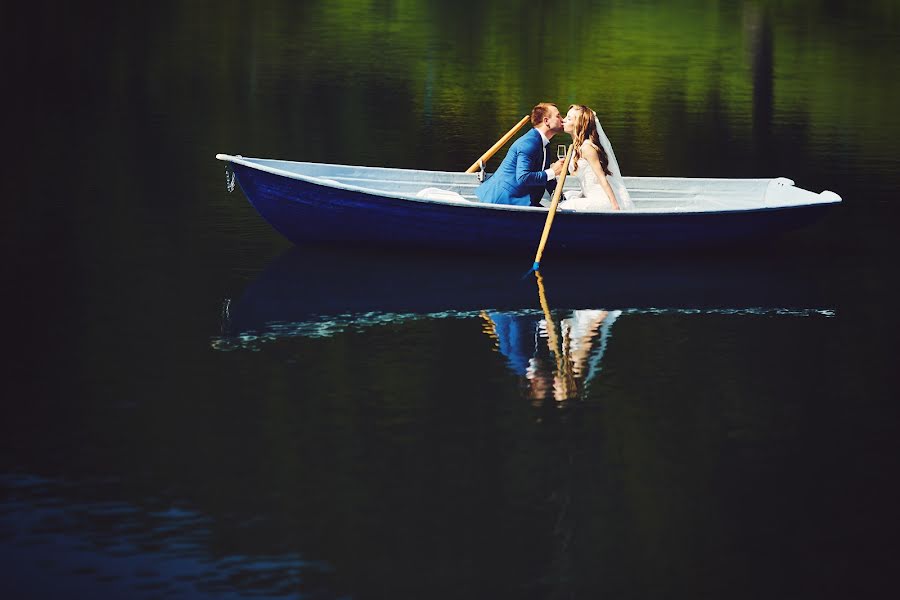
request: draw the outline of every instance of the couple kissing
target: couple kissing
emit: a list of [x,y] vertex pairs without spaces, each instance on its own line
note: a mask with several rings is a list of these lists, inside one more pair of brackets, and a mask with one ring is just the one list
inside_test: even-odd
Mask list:
[[585,105],[571,104],[564,118],[554,103],[539,103],[532,109],[530,118],[533,128],[514,142],[496,172],[476,189],[475,193],[482,202],[526,206],[540,206],[545,191],[552,193],[563,168],[563,159],[550,163],[547,148],[553,136],[561,132],[569,134],[573,139],[574,153],[569,168],[570,174],[578,179],[580,189],[565,192],[566,199],[560,203],[559,208],[581,211],[621,210],[631,208],[632,202],[622,180],[620,170],[611,146],[593,110]]

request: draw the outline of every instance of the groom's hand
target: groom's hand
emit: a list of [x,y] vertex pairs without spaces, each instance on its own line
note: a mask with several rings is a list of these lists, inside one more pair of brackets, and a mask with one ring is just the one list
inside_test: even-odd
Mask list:
[[559,159],[559,160],[550,165],[550,167],[558,178],[561,175],[563,167],[563,159]]

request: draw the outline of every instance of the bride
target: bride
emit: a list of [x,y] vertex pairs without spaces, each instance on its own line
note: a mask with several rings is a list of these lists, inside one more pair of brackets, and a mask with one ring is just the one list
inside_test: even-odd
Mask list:
[[565,191],[566,200],[559,203],[559,208],[583,211],[631,209],[634,205],[627,190],[624,185],[616,158],[611,146],[593,110],[586,106],[572,104],[563,122],[564,131],[573,137],[574,153],[569,166],[570,173],[577,178],[580,184],[580,191]]

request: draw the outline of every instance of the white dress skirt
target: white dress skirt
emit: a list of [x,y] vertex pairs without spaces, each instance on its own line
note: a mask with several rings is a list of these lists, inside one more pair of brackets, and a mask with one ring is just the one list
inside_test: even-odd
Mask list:
[[[575,177],[579,182],[581,189],[569,191],[564,193],[566,199],[560,202],[559,208],[581,211],[604,211],[613,209],[612,205],[597,176],[593,169],[585,158],[580,158],[577,162],[578,170],[573,172],[573,165],[569,167],[570,175]],[[625,210],[632,208],[633,204],[621,177],[613,175],[607,175],[607,180],[615,195],[620,209]]]

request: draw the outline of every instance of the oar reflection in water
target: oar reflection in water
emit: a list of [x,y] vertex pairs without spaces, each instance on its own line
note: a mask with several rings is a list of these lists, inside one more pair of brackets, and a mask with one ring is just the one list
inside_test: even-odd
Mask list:
[[583,397],[589,384],[601,370],[601,363],[611,332],[611,326],[621,314],[621,310],[583,309],[572,310],[555,319],[552,314],[541,274],[535,271],[538,294],[542,312],[482,312],[481,316],[485,323],[484,331],[495,340],[495,347],[506,359],[507,365],[521,378],[526,395],[538,404],[549,398],[559,402]]

